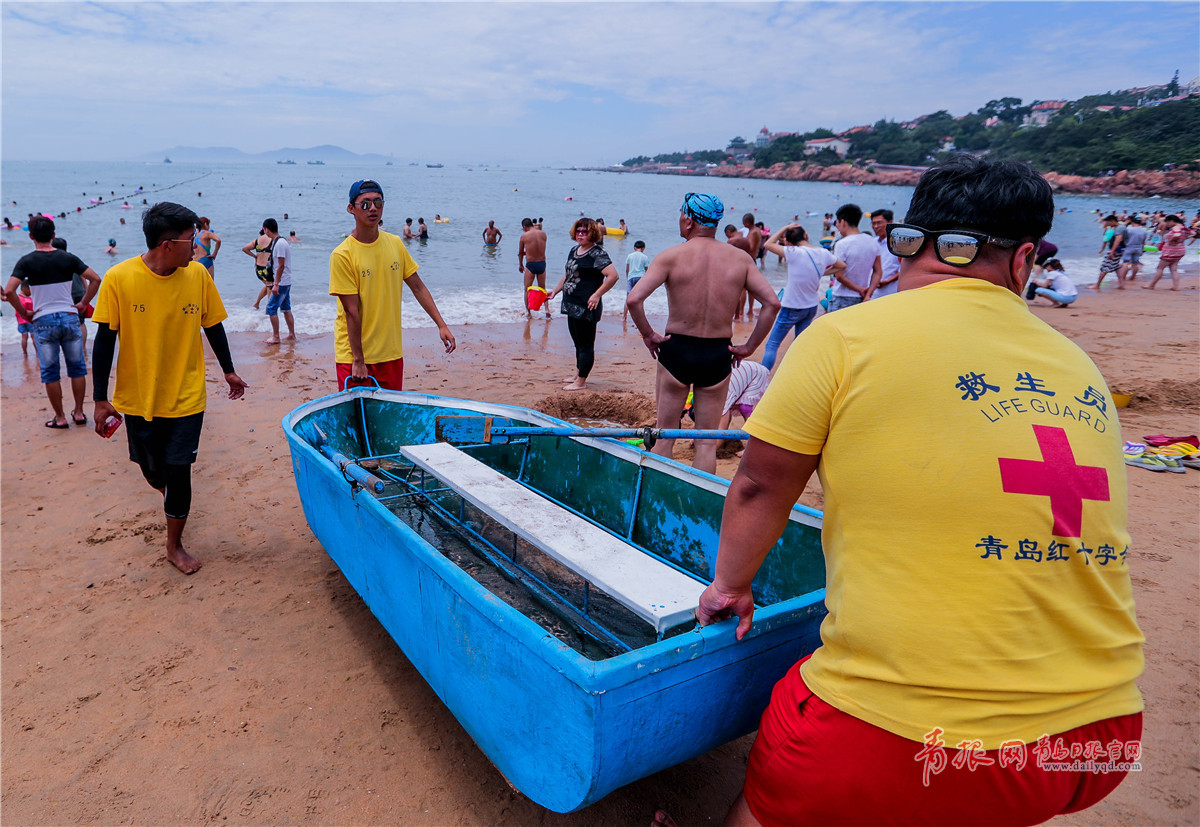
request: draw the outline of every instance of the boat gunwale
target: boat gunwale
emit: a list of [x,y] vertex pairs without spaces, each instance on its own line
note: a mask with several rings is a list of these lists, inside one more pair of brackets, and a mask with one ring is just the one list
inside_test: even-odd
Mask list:
[[[735,639],[736,618],[700,628],[598,661],[587,658],[486,588],[416,532],[368,491],[350,494],[356,501],[361,493],[380,519],[399,528],[403,545],[421,553],[426,564],[495,628],[502,630],[588,693],[597,694],[628,685],[640,676],[681,667],[703,656],[751,643],[745,654],[755,655],[754,641],[823,611],[824,588],[756,609],[754,626],[742,641]],[[404,403],[473,410],[483,414],[513,416],[522,420],[543,419],[547,425],[560,425],[562,421],[536,411],[498,403],[485,403],[419,393],[357,388],[306,402],[284,416],[280,422],[293,449],[303,451],[313,465],[338,479],[344,478],[334,465],[295,430],[295,424],[315,412],[366,397]],[[673,460],[650,455],[611,438],[571,437],[611,453],[628,454],[631,461],[645,460],[678,478],[702,474]],[[789,518],[810,526],[810,518],[821,513],[798,505]],[[727,488],[727,481],[705,473],[696,483],[715,482]],[[685,474],[670,466],[679,466]]]

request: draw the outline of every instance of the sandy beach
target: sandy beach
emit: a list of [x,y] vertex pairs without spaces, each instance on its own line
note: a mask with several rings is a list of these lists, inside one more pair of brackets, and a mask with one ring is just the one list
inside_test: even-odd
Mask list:
[[[280,418],[299,403],[334,391],[331,334],[276,346],[260,345],[261,333],[231,336],[238,373],[251,385],[243,401],[228,401],[214,359],[209,359],[209,397],[185,542],[205,568],[187,578],[164,561],[162,504],[127,457],[124,435],[106,442],[89,428],[43,429],[49,409],[33,355],[7,345],[3,354],[2,525],[2,818],[4,825],[95,824],[217,824],[641,825],[663,806],[685,824],[717,823],[739,790],[751,736],[623,788],[578,814],[552,814],[512,791],[379,625],[311,534],[301,510]],[[1129,468],[1131,569],[1146,647],[1144,766],[1098,807],[1054,822],[1082,826],[1200,824],[1200,739],[1197,622],[1200,471],[1177,475]],[[432,330],[406,330],[406,389],[536,407],[558,415],[645,422],[653,417],[653,364],[631,324],[626,330],[610,306],[597,338],[597,365],[587,393],[563,394],[560,379],[573,371],[573,352],[564,321],[456,327],[459,351],[445,356]],[[1083,295],[1072,309],[1035,308],[1035,312],[1076,341],[1099,365],[1113,390],[1134,395],[1120,415],[1124,436],[1200,434],[1200,295],[1191,272],[1181,293],[1135,289]],[[726,449],[717,471],[731,477],[738,461]],[[802,501],[821,507],[816,479]],[[734,340],[745,339],[750,326],[738,324]]]

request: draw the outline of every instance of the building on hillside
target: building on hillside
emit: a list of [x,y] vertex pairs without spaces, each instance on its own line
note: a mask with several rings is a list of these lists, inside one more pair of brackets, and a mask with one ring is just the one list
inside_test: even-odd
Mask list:
[[812,139],[805,142],[804,155],[812,155],[823,149],[832,149],[839,157],[844,158],[850,147],[850,141],[839,137],[828,137],[830,138]]
[[1061,100],[1037,102],[1033,105],[1030,114],[1026,115],[1023,121],[1023,125],[1040,127],[1045,125],[1066,106],[1067,101]]
[[755,146],[759,148],[764,148],[770,145],[772,139],[771,134],[767,127],[765,125],[759,132],[755,141]]

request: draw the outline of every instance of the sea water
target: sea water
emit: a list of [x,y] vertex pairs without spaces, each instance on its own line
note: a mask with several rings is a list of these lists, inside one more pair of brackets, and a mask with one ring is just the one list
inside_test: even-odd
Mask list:
[[[300,240],[292,248],[292,305],[299,333],[316,334],[331,332],[337,304],[328,294],[328,255],[354,227],[346,210],[348,185],[361,178],[377,179],[385,192],[384,228],[400,235],[406,217],[426,219],[430,238],[406,242],[448,325],[455,326],[524,320],[522,280],[516,257],[522,217],[543,218],[548,238],[547,286],[552,289],[562,277],[572,222],[582,215],[603,219],[612,228],[623,218],[631,230],[627,237],[607,236],[605,246],[622,278],[606,303],[608,313],[618,312],[625,292],[625,261],[636,240],[645,240],[650,258],[678,241],[678,215],[683,193],[703,190],[719,194],[727,208],[721,223],[741,226],[741,215],[750,212],[772,229],[798,218],[814,238],[820,235],[822,215],[852,201],[867,211],[886,207],[902,217],[911,196],[911,187],[671,176],[479,165],[429,169],[423,166],[134,163],[4,161],[0,214],[23,226],[29,213],[68,214],[55,224],[71,250],[102,276],[113,263],[146,250],[139,217],[147,204],[173,200],[208,218],[222,241],[214,276],[229,315],[227,330],[269,332],[266,316],[251,307],[262,284],[254,277],[253,260],[240,249],[257,237],[264,218],[275,217],[285,239],[292,230]],[[1097,215],[1126,210],[1185,210],[1190,217],[1200,206],[1200,200],[1060,195],[1055,204],[1070,211],[1057,215],[1049,239],[1059,246],[1059,258],[1078,285],[1095,281],[1101,236]],[[6,283],[19,257],[34,248],[25,230],[1,231],[0,266]],[[420,307],[406,294],[402,316],[407,327],[433,326]],[[764,274],[777,291],[786,284],[786,267],[768,254]],[[12,310],[6,307],[0,320],[0,344],[19,342]],[[481,233],[491,219],[505,236],[497,246],[484,245]],[[646,304],[650,315],[666,314],[666,298],[660,290]],[[1143,257],[1143,272],[1154,269],[1156,254]],[[109,238],[116,239],[119,256],[104,252]],[[433,223],[439,213],[448,223]],[[1184,265],[1194,270],[1190,254]]]

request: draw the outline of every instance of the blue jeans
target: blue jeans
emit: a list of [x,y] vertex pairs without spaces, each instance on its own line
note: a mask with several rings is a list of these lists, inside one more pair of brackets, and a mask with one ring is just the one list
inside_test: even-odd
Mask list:
[[41,381],[46,384],[60,382],[60,365],[59,356],[60,348],[66,361],[68,378],[86,377],[87,370],[79,316],[75,310],[44,315],[32,321],[34,338],[40,369]]
[[834,295],[830,300],[828,312],[831,312],[862,303],[863,299],[859,296],[847,297]]
[[1071,304],[1078,296],[1065,296],[1048,288],[1038,287],[1035,291],[1037,295],[1043,296],[1055,302],[1062,304]]
[[795,335],[799,336],[815,318],[817,308],[814,306],[809,308],[794,308],[782,307],[777,316],[767,341],[762,361],[762,365],[769,370],[773,368],[778,350],[788,335],[789,330],[794,329]]
[[269,316],[276,316],[280,310],[286,313],[291,311],[290,296],[290,291],[291,285],[279,286],[278,296],[272,291],[266,307],[265,314]]

